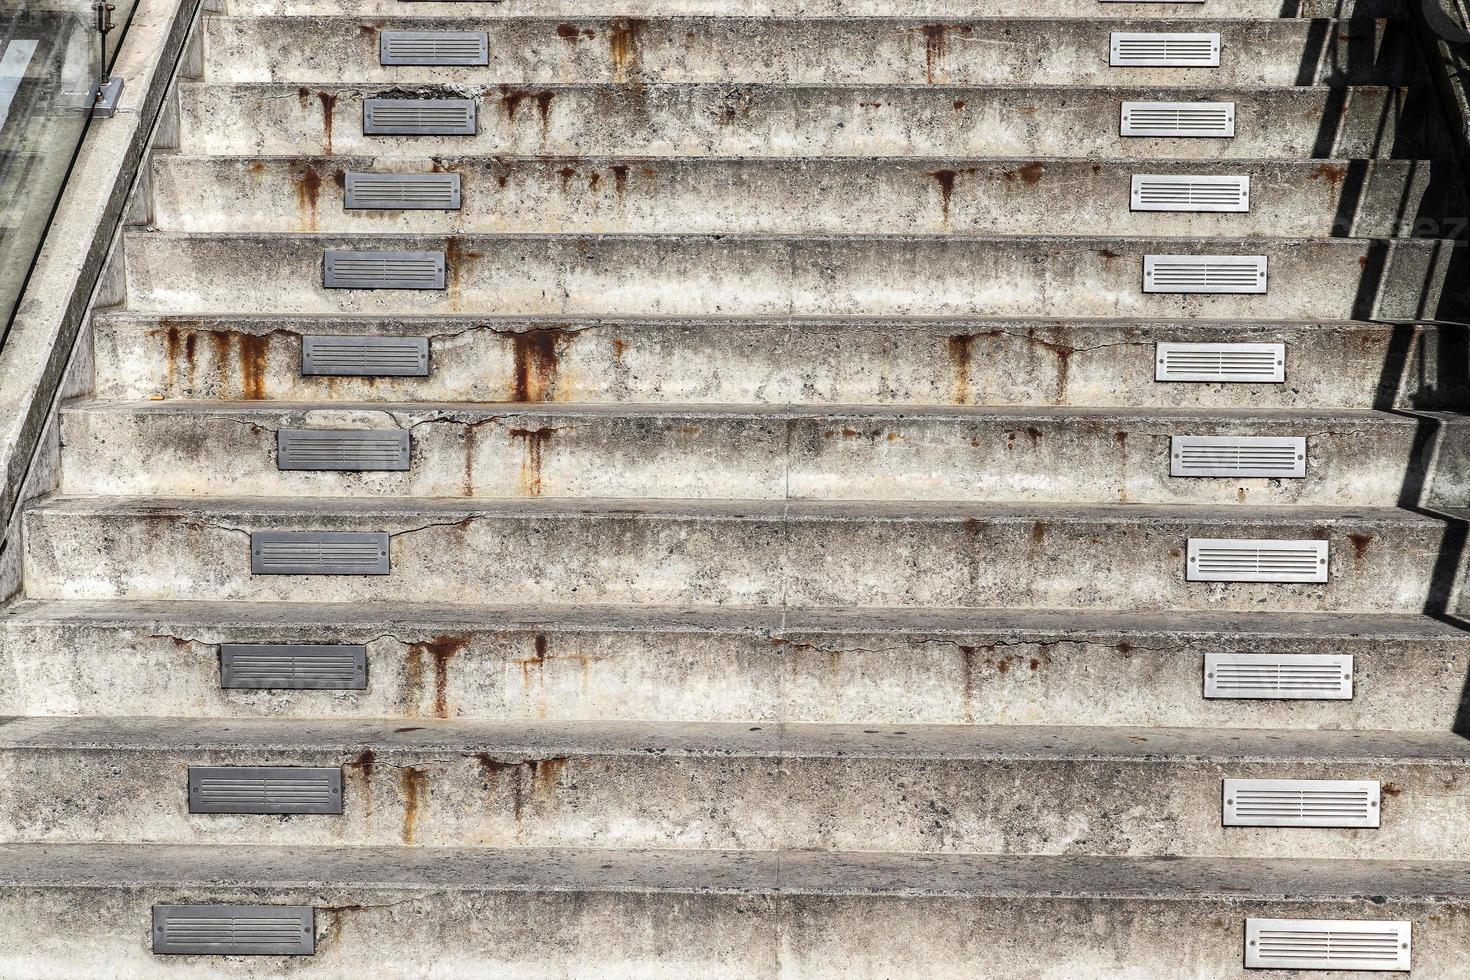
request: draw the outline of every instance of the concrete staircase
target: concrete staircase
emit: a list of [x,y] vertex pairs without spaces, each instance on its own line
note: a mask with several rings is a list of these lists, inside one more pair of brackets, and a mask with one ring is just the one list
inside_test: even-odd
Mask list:
[[[933,0],[403,2],[399,0],[234,0],[201,23],[203,75],[178,84],[176,147],[156,150],[122,251],[127,301],[92,321],[93,392],[63,409],[62,488],[26,515],[24,592],[0,625],[0,976],[1234,978],[1257,952],[1247,919],[1406,921],[1411,932],[1373,960],[1358,940],[1306,938],[1348,977],[1400,955],[1426,978],[1470,974],[1470,742],[1463,738],[1470,637],[1456,617],[1470,503],[1467,210],[1406,8],[1399,0],[989,1],[976,11]],[[311,907],[312,956],[161,955],[152,908],[207,904]],[[1366,780],[1377,784],[1373,827],[1225,826],[1223,779]],[[314,766],[341,776],[338,814],[191,813],[190,768]],[[222,644],[362,644],[364,689],[222,688]],[[1350,698],[1204,697],[1208,655],[1352,656]],[[378,533],[387,575],[254,574],[262,532]],[[1325,542],[1325,582],[1193,581],[1198,541]],[[1305,438],[1305,476],[1171,476],[1178,436]],[[281,440],[303,430],[351,430],[411,441],[407,470],[282,470]],[[426,375],[306,375],[303,344],[315,336],[427,338]],[[443,289],[325,289],[323,256],[330,250],[442,253]],[[1265,256],[1265,293],[1146,293],[1149,255]],[[1279,382],[1157,381],[1168,344],[1280,344]],[[1248,213],[1130,210],[1134,174],[1250,177]],[[348,173],[458,174],[459,210],[347,210]],[[1120,110],[1126,101],[1234,103],[1234,138],[1120,137]],[[476,135],[365,135],[365,98],[472,99]],[[1220,67],[1109,67],[1111,32],[1218,32]],[[380,31],[485,31],[490,66],[380,66]]]

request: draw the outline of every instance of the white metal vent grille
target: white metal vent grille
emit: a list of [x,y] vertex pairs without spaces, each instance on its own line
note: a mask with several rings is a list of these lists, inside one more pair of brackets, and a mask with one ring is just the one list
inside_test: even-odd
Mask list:
[[1144,260],[1144,292],[1179,294],[1265,294],[1268,288],[1267,256],[1197,255],[1145,255]]
[[1265,383],[1281,383],[1285,381],[1285,343],[1185,343],[1159,342],[1156,347],[1156,380],[1166,382]]
[[348,172],[346,176],[344,203],[345,209],[434,210],[458,210],[461,206],[461,175],[449,173],[399,174]]
[[369,98],[364,100],[364,134],[369,135],[476,135],[476,102],[471,99],[403,99]]
[[1324,583],[1328,580],[1328,542],[1314,540],[1233,539],[1188,539],[1186,580],[1206,582]]
[[153,934],[153,953],[163,955],[313,955],[315,951],[314,908],[307,906],[158,905],[152,908]]
[[1248,918],[1245,927],[1245,967],[1249,969],[1295,969],[1408,972],[1411,968],[1412,925],[1407,921],[1257,919]]
[[445,255],[441,252],[407,252],[328,250],[325,254],[323,269],[325,287],[331,289],[387,289],[440,290],[445,288]]
[[1112,32],[1110,44],[1110,65],[1116,67],[1218,67],[1220,63],[1221,40],[1219,33],[1136,33]]
[[1171,442],[1171,477],[1301,478],[1305,476],[1307,447],[1305,437],[1199,436],[1173,436]]
[[1203,137],[1226,138],[1235,136],[1235,102],[1212,103],[1206,102],[1140,102],[1127,101],[1121,105],[1121,135],[1125,137]]
[[488,66],[488,34],[484,32],[456,31],[408,31],[390,30],[380,33],[380,64],[387,66],[399,65],[450,66]]
[[1250,176],[1200,175],[1132,175],[1130,206],[1132,211],[1155,212],[1240,213],[1250,211]]
[[1349,654],[1275,654],[1207,653],[1204,658],[1204,696],[1209,699],[1332,700],[1352,700],[1354,657]]
[[302,359],[302,376],[427,376],[429,372],[429,338],[320,335],[303,336]]
[[1375,828],[1379,826],[1380,784],[1371,780],[1255,779],[1224,779],[1223,784],[1223,826],[1260,827],[1326,827]]

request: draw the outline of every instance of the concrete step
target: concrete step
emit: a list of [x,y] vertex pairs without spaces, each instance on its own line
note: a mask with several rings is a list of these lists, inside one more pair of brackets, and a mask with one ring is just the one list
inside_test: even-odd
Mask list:
[[[493,2],[475,3],[464,0],[406,3],[402,0],[225,0],[222,11],[235,16],[299,15],[475,16],[487,19],[620,17],[693,16],[744,17],[952,17],[955,12],[952,0],[704,0],[546,0],[524,0],[513,5]],[[1220,18],[1346,18],[1406,17],[1408,0],[1212,0],[1207,4],[1183,0],[1177,3],[1140,2],[1096,4],[1097,16],[1104,19],[1125,15],[1133,19]],[[1075,0],[987,0],[977,14],[988,17],[1073,18],[1080,12]]]
[[[1464,237],[1467,213],[1442,165],[1424,161],[1084,161],[945,160],[582,158],[434,158],[378,160],[372,157],[219,157],[164,155],[154,158],[151,225],[173,231],[307,231],[375,233],[771,233],[1066,234],[1227,237]],[[1130,211],[1134,174],[1249,177],[1251,205],[1249,213]],[[454,211],[344,209],[346,173],[424,173],[447,171],[459,175],[463,205]]]
[[[504,406],[214,402],[116,403],[88,401],[63,411],[63,492],[78,495],[212,495],[224,487],[243,497],[563,497],[803,500],[934,500],[1168,504],[1456,505],[1470,498],[1470,419],[1456,415],[1304,410],[1265,412],[933,408],[904,410],[838,407],[817,411],[775,406],[558,406],[508,411]],[[1171,476],[1171,440],[1177,436],[1304,437],[1304,478]],[[333,472],[278,469],[278,432],[299,429],[407,431],[411,455],[408,471]]]
[[[940,608],[957,607],[1404,612],[1452,609],[1463,551],[1463,512],[1434,516],[1393,509],[1017,505],[769,501],[489,500],[304,498],[110,498],[61,496],[42,501],[26,513],[26,588],[30,597],[73,600],[142,599],[403,602],[536,603]],[[1188,539],[1326,539],[1330,553],[1328,583],[1260,584],[1185,582],[1186,544]],[[391,574],[321,577],[250,575],[250,533],[296,531],[376,532],[389,534]]]
[[[133,232],[124,239],[129,309],[174,314],[260,312],[278,313],[648,315],[1056,316],[1449,319],[1470,311],[1470,246],[1424,240],[913,236],[567,236],[563,235],[373,236]],[[1256,295],[1144,293],[1143,266],[1147,254],[1259,255],[1269,262],[1269,292]],[[322,258],[330,249],[443,252],[448,288],[437,290],[325,289]]]
[[[925,18],[640,17],[610,19],[598,16],[486,18],[473,8],[458,16],[423,17],[415,5],[400,6],[391,20],[365,16],[209,17],[205,24],[205,76],[213,83],[300,81],[369,84],[402,80],[465,83],[487,78],[518,85],[595,82],[746,82],[824,84],[1119,84],[1202,85],[1399,84],[1420,77],[1422,58],[1409,21],[1274,19],[1171,22],[1157,18],[1053,19],[1043,27],[1033,19]],[[1112,32],[1207,32],[1220,34],[1220,65],[1212,68],[1109,68]],[[381,66],[378,34],[386,30],[486,32],[489,66]]]
[[308,969],[313,977],[354,980],[368,961],[377,977],[412,980],[438,972],[455,976],[593,976],[617,980],[697,976],[720,980],[918,976],[955,980],[970,976],[982,956],[987,976],[1008,980],[1137,976],[1239,977],[1246,918],[1410,920],[1414,972],[1444,978],[1470,971],[1470,930],[1465,925],[1470,869],[1458,862],[1106,858],[784,852],[779,853],[427,848],[134,846],[130,845],[11,845],[0,849],[0,876],[7,915],[0,919],[1,966],[17,980],[78,974],[90,950],[107,950],[111,975],[126,980],[156,976],[163,965],[142,940],[154,904],[300,904],[315,907],[315,955],[309,960],[169,957],[170,973],[196,967],[212,976],[276,975]]
[[[1465,678],[1470,672],[1470,634],[1463,626],[1426,616],[1005,610],[819,610],[467,606],[442,604],[436,606],[389,602],[350,608],[302,603],[113,602],[20,602],[0,615],[0,716],[53,715],[297,718],[452,718],[509,721],[651,721],[873,724],[974,724],[1446,731],[1466,712]],[[1350,654],[1353,658],[1352,700],[1221,700],[1202,697],[1205,652],[1273,654]],[[220,689],[220,643],[358,643],[367,646],[367,688],[359,691]]]
[[[877,851],[1279,858],[1302,855],[1383,860],[1465,860],[1470,853],[1470,821],[1459,804],[1470,769],[1470,741],[1451,733],[1271,731],[1132,728],[936,726],[877,727],[776,724],[583,723],[362,720],[213,719],[19,718],[0,723],[1,842],[380,845]],[[1222,780],[1226,778],[1374,779],[1384,785],[1378,828],[1222,827]],[[188,812],[188,766],[341,766],[343,814],[280,816]]]
[[[618,318],[291,316],[236,314],[195,317],[109,311],[93,318],[98,398],[122,401],[176,399],[390,402],[565,402],[933,406],[941,404],[1229,408],[1461,408],[1467,401],[1465,327],[1453,324],[1385,324],[1348,321],[948,319]],[[300,372],[303,334],[430,337],[430,374],[426,377],[303,377]],[[1285,384],[1159,383],[1154,379],[1157,342],[1285,343]]]
[[[420,158],[427,153],[448,155],[603,156],[609,155],[802,157],[827,156],[1059,157],[1153,159],[1441,158],[1450,154],[1441,114],[1427,88],[962,86],[675,84],[438,85],[407,78],[390,87],[319,82],[243,84],[180,83],[180,148],[184,153],[218,155],[316,155],[333,153]],[[478,104],[478,136],[364,136],[362,99],[376,96],[399,98],[473,98]],[[1235,138],[1121,138],[1121,104],[1134,101],[1231,101],[1237,105]]]

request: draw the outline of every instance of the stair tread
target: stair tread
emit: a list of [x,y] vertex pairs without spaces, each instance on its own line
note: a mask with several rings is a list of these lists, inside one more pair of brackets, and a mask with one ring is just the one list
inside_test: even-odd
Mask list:
[[1236,902],[1254,899],[1354,900],[1370,894],[1396,900],[1463,900],[1470,891],[1470,862],[1179,857],[1101,857],[798,851],[680,851],[623,849],[517,848],[512,849],[387,846],[222,846],[138,844],[0,844],[0,885],[9,888],[266,888],[289,889],[354,888],[405,891],[556,891],[743,894],[884,895],[1021,898],[1105,897],[1177,900],[1220,899]]
[[1299,423],[1312,422],[1417,426],[1429,420],[1451,424],[1470,420],[1465,413],[1421,410],[1388,411],[1360,408],[1159,408],[1063,406],[1014,407],[1004,406],[825,404],[821,405],[688,403],[571,403],[305,401],[221,401],[209,400],[115,401],[86,399],[70,402],[62,411],[78,413],[169,415],[187,416],[208,415],[271,419],[304,412],[370,412],[459,417],[508,416],[647,418],[651,417],[782,420],[787,418],[1016,421],[1039,420],[1115,420],[1122,425],[1190,420]]
[[424,719],[293,719],[288,728],[274,718],[213,719],[46,716],[9,718],[0,723],[0,750],[351,754],[368,748],[379,758],[386,754],[480,753],[530,759],[571,756],[838,759],[1009,760],[1020,762],[1070,760],[1184,763],[1204,761],[1347,764],[1365,763],[1470,765],[1470,739],[1454,732],[1176,728],[1108,726],[910,725],[644,721],[492,721]]
[[257,517],[380,517],[392,520],[417,516],[459,518],[486,516],[537,518],[554,517],[681,518],[743,520],[842,520],[1009,521],[1058,520],[1071,524],[1087,523],[1110,524],[1146,520],[1164,523],[1254,524],[1278,520],[1289,523],[1351,521],[1354,526],[1437,525],[1470,518],[1470,508],[1446,508],[1428,514],[1395,507],[1348,507],[1245,505],[1159,505],[1044,503],[884,501],[716,500],[593,498],[474,499],[470,498],[196,497],[53,495],[34,503],[31,512],[53,514],[182,516],[213,514]]
[[156,630],[197,627],[273,627],[281,630],[341,626],[365,637],[398,630],[464,628],[615,632],[638,631],[761,634],[931,635],[937,638],[1005,636],[1018,642],[1132,638],[1135,646],[1147,646],[1150,637],[1217,639],[1321,638],[1326,640],[1470,642],[1470,625],[1426,615],[1398,614],[1136,610],[794,608],[516,605],[377,603],[365,608],[357,604],[138,600],[82,601],[22,599],[0,610],[0,623],[93,625]]
[[[475,328],[506,329],[521,325],[576,328],[582,326],[637,324],[720,326],[750,324],[774,324],[798,326],[804,324],[936,326],[975,329],[1012,324],[1039,329],[1054,326],[1081,325],[1109,326],[1142,325],[1212,328],[1239,327],[1242,331],[1275,326],[1299,328],[1309,326],[1328,331],[1377,327],[1388,330],[1396,326],[1438,321],[1387,321],[1378,319],[1197,317],[1125,317],[938,316],[682,315],[652,314],[599,315],[585,314],[498,314],[476,315],[463,313],[391,314],[341,312],[319,313],[263,313],[257,310],[226,313],[177,314],[127,309],[97,310],[93,322],[186,325],[192,327],[237,327],[280,324],[314,328],[326,322],[359,325],[428,327],[452,323],[456,331]],[[1450,324],[1470,328],[1470,322]]]

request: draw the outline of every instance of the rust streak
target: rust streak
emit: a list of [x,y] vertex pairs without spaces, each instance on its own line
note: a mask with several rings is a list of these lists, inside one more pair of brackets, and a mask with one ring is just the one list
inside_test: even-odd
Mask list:
[[538,496],[542,493],[544,453],[546,444],[550,442],[555,430],[549,426],[537,429],[510,429],[509,434],[512,439],[523,441],[525,447],[522,468],[523,485],[530,496]]
[[402,835],[404,844],[414,844],[415,834],[421,799],[427,795],[428,785],[427,773],[406,765],[399,770],[400,792],[404,801],[404,823]]

